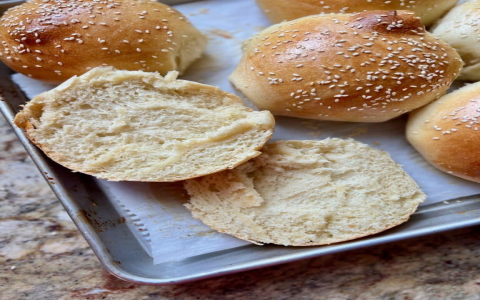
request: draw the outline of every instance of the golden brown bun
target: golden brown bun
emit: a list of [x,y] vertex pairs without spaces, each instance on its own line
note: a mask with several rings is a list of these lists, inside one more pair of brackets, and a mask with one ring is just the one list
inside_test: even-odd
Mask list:
[[408,121],[406,133],[408,141],[435,167],[450,174],[480,183],[480,83],[474,83],[446,95],[434,102],[412,113]]
[[230,77],[232,83],[260,108],[270,110],[273,114],[313,119],[358,122],[378,122],[385,121],[424,105],[443,95],[458,74],[463,63],[456,51],[447,44],[429,34],[419,20],[411,11],[370,11],[356,14],[335,14],[311,16],[271,26],[249,41],[239,64]]
[[1,18],[0,37],[1,44],[0,59],[11,68],[32,78],[54,83],[59,83],[75,75],[80,75],[97,66],[113,66],[119,69],[133,70],[156,71],[163,75],[172,70],[183,71],[191,62],[200,57],[206,43],[206,38],[186,20],[184,16],[169,6],[148,0],[130,0],[118,1],[106,0],[96,1],[92,0],[76,1],[48,0],[34,0],[28,3],[12,8]]
[[479,20],[480,18],[480,1],[469,1],[455,7],[451,10],[440,20],[432,26],[432,34],[440,38],[456,49],[464,61],[465,65],[460,74],[459,79],[463,80],[480,81],[480,41],[478,37],[480,26]]
[[291,20],[310,15],[334,13],[352,13],[373,10],[413,10],[421,19],[422,23],[426,26],[431,24],[445,13],[459,1],[457,0],[418,0],[414,1],[400,0],[383,1],[375,0],[325,0],[321,1],[315,0],[256,0],[260,7],[271,22],[276,23],[286,20]]

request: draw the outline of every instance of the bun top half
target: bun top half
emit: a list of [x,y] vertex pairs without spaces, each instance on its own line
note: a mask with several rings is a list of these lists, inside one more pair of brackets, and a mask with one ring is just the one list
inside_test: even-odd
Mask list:
[[311,16],[271,26],[247,42],[242,59],[230,78],[233,84],[260,108],[270,110],[273,114],[314,119],[363,122],[376,122],[385,121],[424,105],[443,95],[459,73],[463,63],[456,51],[446,43],[428,33],[416,15],[408,11],[371,11],[354,14],[335,14]]
[[32,78],[54,83],[59,83],[75,75],[80,75],[97,66],[112,66],[118,69],[156,71],[164,75],[169,71],[176,70],[182,72],[194,60],[200,56],[206,44],[206,39],[181,13],[166,5],[150,0],[90,0],[76,1],[54,0],[34,0],[9,9],[0,20],[0,42],[2,46],[0,53],[0,59],[11,68]]

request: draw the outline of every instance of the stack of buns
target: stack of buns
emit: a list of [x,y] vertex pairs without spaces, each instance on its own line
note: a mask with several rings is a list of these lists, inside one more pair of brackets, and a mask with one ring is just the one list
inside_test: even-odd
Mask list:
[[[15,118],[15,124],[24,130],[27,136],[53,160],[73,170],[109,180],[167,182],[183,180],[191,199],[187,206],[194,216],[215,229],[255,243],[271,243],[297,246],[330,244],[377,233],[407,221],[425,197],[416,183],[386,153],[353,140],[331,139],[320,141],[277,141],[266,145],[274,130],[274,115],[323,120],[351,122],[383,122],[434,102],[411,115],[407,131],[408,139],[419,152],[440,169],[467,179],[480,181],[480,172],[471,163],[480,164],[473,155],[454,158],[442,155],[457,144],[474,153],[477,116],[476,96],[480,86],[475,85],[441,98],[459,74],[463,63],[457,52],[445,42],[429,33],[414,12],[405,10],[367,11],[371,6],[357,1],[355,6],[340,9],[342,13],[309,16],[275,25],[263,31],[247,42],[242,59],[229,78],[233,85],[263,111],[254,111],[246,107],[238,97],[207,85],[176,79],[204,50],[206,38],[178,12],[164,5],[145,0],[87,0],[80,2],[53,0],[35,0],[9,11],[2,19],[0,39],[4,47],[0,57],[10,67],[31,77],[51,82],[64,82],[56,88],[32,99]],[[430,10],[425,9],[428,0],[415,4],[399,1],[420,11],[424,23],[428,24],[445,12],[455,1],[446,1]],[[289,3],[285,0],[269,11],[273,19],[293,19],[310,1],[299,1],[298,10],[292,9],[290,17],[279,12]],[[336,11],[341,3],[331,4],[321,3]],[[262,6],[272,5],[273,1],[258,1]]]

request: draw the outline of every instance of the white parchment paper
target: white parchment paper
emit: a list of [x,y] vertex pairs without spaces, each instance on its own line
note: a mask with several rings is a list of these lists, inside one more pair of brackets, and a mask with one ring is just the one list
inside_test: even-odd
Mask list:
[[[98,184],[126,219],[134,234],[156,263],[182,259],[198,255],[242,246],[248,243],[229,236],[215,232],[193,218],[183,204],[188,201],[188,197],[180,184],[124,182],[110,182],[98,179]],[[277,117],[276,131],[273,139],[323,139],[329,137],[350,137],[386,151],[414,178],[428,197],[422,205],[449,200],[480,193],[480,185],[448,175],[433,168],[410,146],[404,137],[405,116],[388,122],[377,124],[329,122]],[[190,68],[182,78],[216,86],[226,91],[237,94],[229,82],[228,77],[241,57],[241,44],[259,31],[269,26],[269,23],[258,8],[253,0],[209,0],[175,6],[192,21],[192,23],[209,37],[209,44],[205,55]],[[31,97],[52,87],[18,74],[13,76],[15,82]]]

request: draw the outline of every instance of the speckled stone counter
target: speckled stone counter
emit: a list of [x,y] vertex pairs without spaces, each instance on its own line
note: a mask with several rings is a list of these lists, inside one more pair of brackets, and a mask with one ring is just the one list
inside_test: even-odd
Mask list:
[[480,226],[354,251],[321,257],[268,268],[184,284],[169,286],[144,286],[118,280],[105,271],[56,198],[2,117],[0,119],[0,300],[17,299],[258,299],[403,299],[480,299]]

